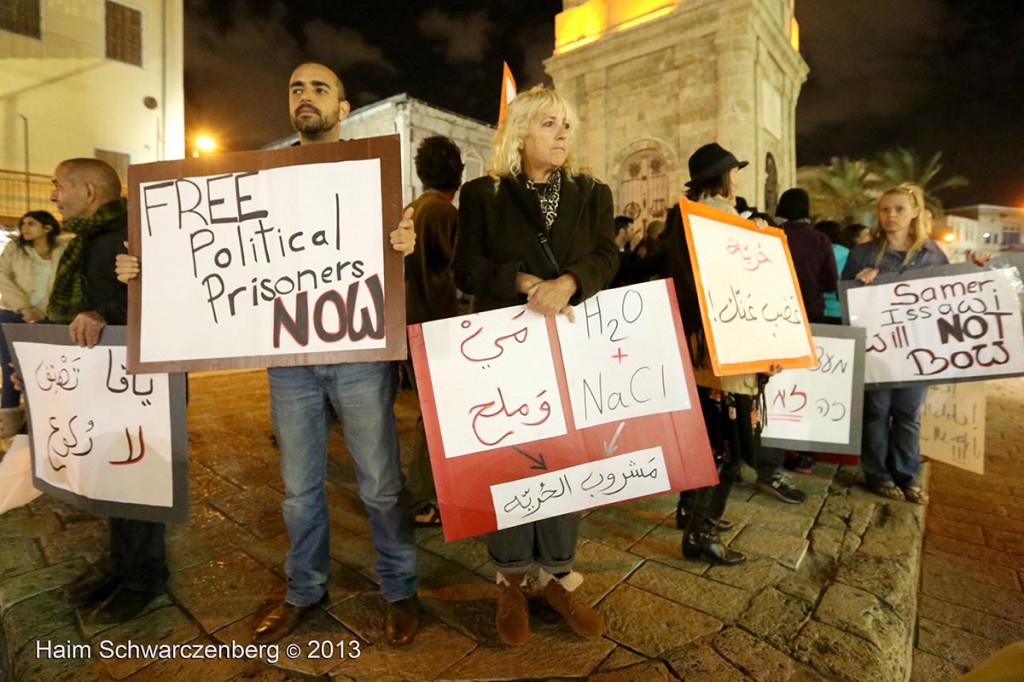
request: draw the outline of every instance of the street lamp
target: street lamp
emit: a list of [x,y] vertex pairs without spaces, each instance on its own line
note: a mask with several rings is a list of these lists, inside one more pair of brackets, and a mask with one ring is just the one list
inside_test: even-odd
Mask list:
[[194,147],[192,155],[194,158],[198,157],[202,154],[208,154],[216,150],[217,144],[214,138],[205,134],[199,134],[194,141]]

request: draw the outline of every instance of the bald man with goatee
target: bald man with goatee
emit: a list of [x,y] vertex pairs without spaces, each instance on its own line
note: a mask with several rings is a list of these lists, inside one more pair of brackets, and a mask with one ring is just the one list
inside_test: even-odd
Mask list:
[[[395,362],[362,362],[311,366],[273,367],[268,370],[272,421],[281,452],[281,471],[286,494],[282,510],[291,545],[284,562],[288,580],[287,595],[259,620],[253,632],[254,643],[274,643],[293,631],[300,621],[328,600],[330,523],[325,484],[328,427],[331,409],[340,417],[349,453],[355,466],[360,495],[369,517],[370,535],[378,556],[374,565],[385,603],[385,635],[392,645],[411,642],[419,627],[420,609],[417,598],[416,547],[410,513],[399,499],[403,486],[393,405],[397,383]],[[290,119],[302,145],[338,142],[341,124],[351,110],[341,80],[332,70],[318,63],[304,63],[295,68],[288,83]],[[392,248],[406,255],[413,251],[415,234],[410,211],[390,236]]]
[[[385,636],[392,645],[412,642],[420,624],[420,607],[417,596],[416,547],[410,512],[399,499],[403,487],[393,403],[397,386],[395,362],[357,362],[349,363],[268,368],[272,422],[279,448],[285,495],[282,510],[290,544],[284,563],[288,593],[258,617],[251,639],[256,644],[272,644],[291,634],[303,620],[330,601],[328,590],[331,566],[329,549],[330,521],[326,490],[327,443],[332,412],[340,417],[348,451],[355,466],[360,497],[368,514],[371,539],[378,556],[374,566],[385,603]],[[340,126],[350,109],[341,80],[332,70],[318,63],[303,63],[294,70],[289,80],[289,117],[302,145],[339,142]],[[413,252],[416,237],[410,208],[390,235],[391,248],[407,256]],[[140,263],[133,255],[118,258],[117,274],[125,283],[140,274]]]
[[[98,344],[106,324],[126,325],[127,289],[115,276],[115,255],[125,252],[124,243],[127,238],[127,205],[121,194],[121,183],[113,168],[97,159],[79,158],[61,162],[54,172],[51,200],[62,214],[65,229],[75,234],[59,262],[47,313],[49,322],[69,325],[71,340],[84,348]],[[110,553],[60,591],[60,596],[79,609],[84,623],[100,625],[124,622],[141,614],[154,598],[165,591],[168,575],[164,539],[165,524],[110,517]]]

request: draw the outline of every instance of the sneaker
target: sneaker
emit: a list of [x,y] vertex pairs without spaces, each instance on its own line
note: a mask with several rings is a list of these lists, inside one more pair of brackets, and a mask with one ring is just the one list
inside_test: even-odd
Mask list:
[[770,479],[759,479],[757,483],[757,487],[760,491],[771,494],[784,502],[792,504],[798,504],[806,501],[806,494],[792,485],[787,475],[780,471],[774,474]]

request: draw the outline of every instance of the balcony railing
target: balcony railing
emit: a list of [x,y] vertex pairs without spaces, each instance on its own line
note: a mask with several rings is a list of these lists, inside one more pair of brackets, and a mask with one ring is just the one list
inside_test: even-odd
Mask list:
[[34,174],[0,169],[0,217],[19,217],[29,210],[44,210],[53,211],[53,206],[50,200],[52,189],[51,179],[48,175]]

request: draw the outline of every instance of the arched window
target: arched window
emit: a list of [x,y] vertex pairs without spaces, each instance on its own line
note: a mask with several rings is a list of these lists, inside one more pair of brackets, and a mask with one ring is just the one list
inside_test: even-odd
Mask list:
[[779,198],[778,175],[776,163],[774,157],[770,151],[766,154],[765,168],[764,211],[769,214],[773,215],[778,203]]
[[619,170],[618,177],[619,182],[617,211],[634,219],[646,228],[647,224],[654,220],[664,220],[670,205],[669,179],[666,170],[666,161],[664,156],[655,150],[647,149],[632,154],[624,161]]

